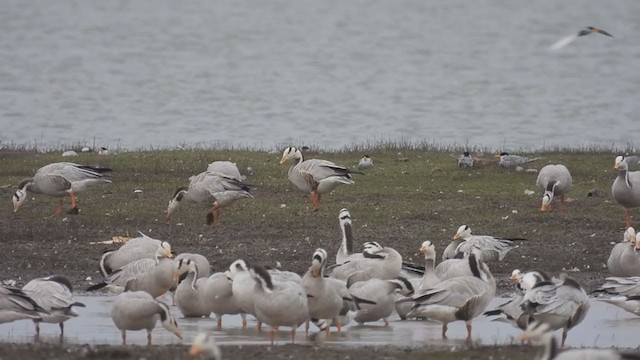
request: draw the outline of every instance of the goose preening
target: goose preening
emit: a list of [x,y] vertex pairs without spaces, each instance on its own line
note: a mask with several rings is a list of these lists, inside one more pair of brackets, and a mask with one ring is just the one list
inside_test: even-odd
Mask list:
[[[453,242],[447,246],[443,255],[443,260],[451,258],[460,253],[469,254],[474,252],[480,261],[487,262],[501,261],[511,251],[519,246],[514,241],[521,241],[526,239],[520,238],[498,238],[486,235],[472,235],[469,225],[461,225],[453,238]],[[455,250],[450,250],[455,247]]]
[[499,159],[499,165],[503,167],[508,168],[526,164],[540,159],[540,157],[531,158],[517,155],[513,155],[506,152],[502,152],[494,156]]
[[393,312],[395,308],[396,293],[405,297],[413,295],[415,290],[412,284],[405,278],[401,276],[390,280],[383,280],[375,278],[355,283],[349,287],[349,292],[354,296],[358,298],[365,298],[375,303],[361,304],[354,317],[355,321],[360,324],[376,321],[382,319],[385,326],[389,325],[388,318]]
[[72,306],[81,307],[86,307],[81,303],[73,301],[73,289],[69,279],[60,275],[55,275],[47,277],[34,279],[28,282],[21,290],[35,301],[41,308],[45,309],[47,313],[41,314],[39,318],[32,319],[35,325],[37,336],[40,332],[40,322],[59,324],[61,338],[64,334],[64,322],[79,315],[73,310]]
[[614,200],[625,208],[625,228],[631,227],[631,216],[630,209],[640,207],[640,171],[629,171],[629,165],[635,165],[640,163],[640,157],[634,156],[618,156],[615,158],[614,169],[618,170],[618,175],[615,179],[612,185],[612,193]]
[[293,160],[294,164],[289,168],[288,175],[289,180],[297,187],[301,190],[310,194],[313,211],[318,211],[322,194],[329,193],[341,184],[353,184],[354,182],[351,175],[355,173],[362,174],[361,172],[354,171],[326,160],[314,159],[304,160],[302,152],[298,149],[294,147],[289,147],[284,150],[280,163],[283,164],[289,160]]
[[151,332],[159,319],[163,327],[168,331],[174,334],[182,340],[182,336],[176,321],[171,314],[167,305],[154,299],[151,295],[143,291],[135,291],[133,292],[125,292],[117,296],[112,306],[111,316],[113,321],[117,328],[121,330],[122,336],[122,343],[126,346],[126,331],[147,330],[147,342],[150,346],[152,342]]
[[222,353],[220,348],[217,344],[213,336],[209,334],[203,333],[199,333],[195,338],[189,350],[189,356],[201,356],[202,359],[213,360],[222,360]]
[[537,187],[541,189],[544,192],[542,200],[541,211],[546,212],[552,210],[551,203],[556,196],[560,198],[560,211],[565,211],[565,196],[572,186],[572,178],[570,173],[566,166],[559,164],[551,164],[543,167],[539,173],[536,182]]
[[21,290],[16,288],[4,286],[5,285],[0,284],[0,324],[25,319],[41,319],[43,315],[47,314],[47,311],[41,307],[30,297]]
[[628,227],[625,231],[623,238],[623,241],[613,246],[607,264],[610,274],[616,277],[621,277],[640,276],[640,232],[637,235],[633,227]]
[[63,210],[63,197],[69,196],[71,203],[71,209],[67,212],[70,214],[79,214],[76,194],[83,192],[89,187],[101,183],[111,183],[111,181],[105,177],[104,173],[111,172],[111,169],[65,162],[59,162],[50,164],[42,167],[36,171],[34,177],[22,180],[13,196],[13,209],[14,213],[18,211],[25,201],[29,192],[51,196],[60,198],[57,206],[55,210],[56,215],[60,215]]
[[99,264],[102,275],[106,277],[116,269],[121,268],[134,261],[142,259],[157,259],[165,257],[169,259],[173,257],[171,246],[168,242],[152,239],[143,234],[142,239],[147,239],[144,241],[135,241],[131,244],[132,239],[123,245],[117,250],[105,252],[101,257]]
[[576,40],[580,37],[595,33],[599,33],[609,37],[614,37],[610,33],[606,31],[592,26],[589,26],[583,29],[578,32],[567,36],[562,38],[549,47],[549,50],[554,51],[559,50],[567,46]]
[[521,305],[523,310],[537,321],[547,323],[551,329],[555,330],[559,329],[563,329],[562,338],[563,347],[569,330],[579,324],[585,318],[590,306],[588,297],[585,291],[577,281],[563,273],[558,280],[552,281],[543,281],[538,283],[531,289],[526,292],[523,301]]
[[612,277],[606,278],[606,282],[596,291],[605,292],[611,294],[617,295],[630,296],[640,295],[640,276],[636,276],[634,277]]
[[271,276],[267,270],[259,266],[254,266],[249,269],[250,275],[255,282],[253,294],[256,317],[262,322],[271,326],[270,339],[272,345],[279,327],[285,326],[291,328],[290,334],[293,344],[295,341],[295,337],[296,329],[309,318],[309,311],[308,307],[307,296],[302,286],[290,281],[273,282]]
[[372,159],[369,155],[365,154],[359,161],[358,165],[358,169],[361,170],[366,170],[371,169],[374,167],[374,163]]
[[436,276],[442,281],[457,277],[473,276],[472,267],[477,267],[479,266],[476,254],[471,252],[467,257],[459,256],[458,258],[448,259],[441,262],[434,269]]
[[241,175],[240,171],[235,163],[228,161],[214,161],[208,165],[207,172],[218,175],[230,177],[236,179],[243,182],[246,178],[246,176]]
[[468,260],[473,276],[457,277],[442,281],[432,288],[419,291],[413,296],[399,301],[410,301],[414,303],[412,311],[407,315],[411,317],[427,318],[442,322],[442,337],[446,338],[448,323],[456,321],[465,321],[467,330],[467,339],[471,341],[472,325],[472,320],[484,312],[495,295],[496,286],[495,281],[487,265],[482,262],[476,262],[472,255]]
[[196,263],[190,259],[181,259],[177,260],[173,260],[163,261],[147,271],[132,278],[127,281],[125,287],[125,291],[145,291],[155,298],[163,295],[176,285],[180,276],[196,268]]
[[206,171],[188,178],[190,182],[188,188],[183,187],[179,187],[175,192],[167,207],[166,218],[168,222],[172,215],[180,206],[184,202],[194,202],[209,207],[207,215],[207,224],[215,226],[219,225],[219,220],[221,209],[233,205],[237,200],[249,198],[253,198],[250,187],[237,178],[217,172],[215,173]]
[[523,341],[540,340],[544,342],[545,348],[543,354],[536,359],[541,360],[625,360],[640,359],[640,356],[633,354],[624,354],[612,349],[571,349],[560,352],[556,339],[553,334],[553,330],[548,324],[541,322],[532,322],[518,338]]

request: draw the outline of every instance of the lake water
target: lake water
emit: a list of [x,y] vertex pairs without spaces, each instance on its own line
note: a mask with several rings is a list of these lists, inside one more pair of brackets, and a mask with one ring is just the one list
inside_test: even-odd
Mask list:
[[[220,144],[269,148],[286,144],[306,144],[334,148],[361,142],[403,139],[441,144],[478,145],[502,148],[633,144],[640,128],[640,2],[632,0],[605,2],[594,0],[488,1],[358,0],[188,1],[159,0],[121,1],[78,0],[40,1],[0,0],[0,143],[48,146],[85,141],[89,145],[130,148],[174,146],[178,144]],[[551,43],[588,25],[599,26],[614,34],[615,39],[596,34],[584,36],[560,51],[547,51]]]
[[[417,347],[427,344],[440,344],[461,345],[465,343],[466,330],[463,322],[456,322],[449,325],[448,340],[441,339],[441,324],[437,322],[417,321],[402,321],[394,314],[390,319],[390,326],[385,327],[381,321],[366,324],[362,326],[352,323],[346,326],[342,335],[333,335],[327,342],[338,345],[360,346],[367,345],[389,345]],[[585,320],[570,331],[565,345],[569,347],[601,347],[638,348],[637,330],[640,323],[640,318],[609,304],[593,300]],[[190,344],[199,332],[212,332],[219,344],[268,344],[268,331],[258,332],[254,322],[250,321],[248,329],[242,329],[240,315],[224,315],[223,320],[223,330],[215,330],[215,320],[200,318],[181,318],[176,307],[171,306],[171,312],[176,317],[184,339],[180,339],[168,332],[158,323],[152,334],[154,344],[184,343]],[[111,306],[115,296],[76,296],[75,300],[85,304],[86,308],[76,308],[80,316],[65,322],[65,342],[81,344],[121,344],[120,332],[113,323],[110,316]],[[493,345],[516,344],[521,331],[508,324],[490,321],[487,317],[481,316],[473,320],[473,339],[476,344]],[[17,322],[0,324],[0,341],[20,342],[33,342],[35,331],[32,322],[28,320],[22,320]],[[59,342],[59,327],[54,324],[42,324],[40,341]],[[146,331],[128,331],[127,342],[131,344],[146,344]],[[278,337],[278,344],[289,343],[288,328],[282,328]],[[305,338],[303,327],[300,327],[296,338],[296,343],[307,343],[312,340]],[[504,303],[507,299],[495,298],[491,305],[491,309],[500,304]],[[310,334],[319,331],[312,324]],[[324,334],[316,338],[321,341],[325,341]],[[560,336],[560,330],[555,335]]]

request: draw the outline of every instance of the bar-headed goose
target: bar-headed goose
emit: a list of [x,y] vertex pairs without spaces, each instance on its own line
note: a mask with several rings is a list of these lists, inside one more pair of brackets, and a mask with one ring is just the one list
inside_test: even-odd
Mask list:
[[[442,281],[457,277],[474,276],[471,267],[473,266],[478,267],[478,261],[476,255],[472,253],[465,257],[463,256],[456,258],[445,260],[439,263],[435,268],[435,273],[441,281]],[[476,265],[469,265],[473,263]]]
[[114,292],[123,292],[128,281],[147,272],[158,266],[161,262],[168,261],[165,257],[166,253],[163,248],[158,247],[155,255],[155,259],[151,259],[145,258],[133,261],[120,268],[114,269],[110,269],[111,271],[100,283],[93,285],[86,289],[86,291],[96,291],[104,288],[109,291]]
[[414,305],[413,310],[408,316],[412,317],[427,318],[443,322],[442,335],[445,339],[449,322],[465,321],[467,330],[467,339],[471,341],[472,320],[484,312],[495,295],[496,286],[495,281],[487,265],[482,262],[477,262],[470,256],[468,260],[473,276],[458,277],[445,280],[430,289],[420,291],[413,296],[399,301],[412,301]]
[[206,171],[188,178],[190,182],[188,188],[181,187],[176,190],[167,208],[166,220],[169,221],[172,215],[180,206],[184,202],[194,202],[209,207],[207,215],[207,224],[215,226],[219,225],[220,209],[231,206],[239,199],[253,198],[250,187],[237,179],[217,173],[211,173]]
[[566,166],[559,164],[550,164],[543,167],[539,173],[536,182],[537,187],[544,191],[542,200],[541,211],[546,212],[552,210],[551,203],[556,196],[560,198],[560,211],[565,211],[565,196],[572,186],[572,178],[570,173]]
[[294,164],[290,168],[288,172],[288,178],[294,185],[304,192],[309,193],[311,198],[313,211],[318,211],[322,194],[329,193],[341,184],[354,184],[351,174],[360,173],[326,160],[314,159],[304,160],[302,152],[298,149],[294,147],[289,147],[284,150],[280,163],[283,164],[289,160],[293,160]]
[[[345,282],[330,278],[324,278],[324,271],[328,255],[324,249],[318,249],[313,253],[311,265],[306,273],[303,275],[301,284],[308,298],[309,319],[317,323],[321,320],[329,323],[340,314],[345,301],[350,299],[343,299],[344,294],[349,294],[347,287]],[[330,334],[328,325],[325,329],[327,336]],[[341,324],[339,321],[337,325],[339,331],[341,331]],[[308,320],[305,326],[305,330],[308,331]]]
[[348,288],[354,283],[360,281],[365,281],[373,278],[377,278],[383,280],[389,280],[398,277],[402,269],[402,257],[395,249],[381,246],[376,242],[366,242],[362,258],[353,258],[339,265],[332,267],[331,276],[338,279],[347,281]]
[[33,178],[29,178],[22,180],[13,196],[13,211],[17,212],[27,198],[29,192],[51,196],[60,198],[55,211],[57,215],[61,214],[63,210],[63,197],[69,196],[71,203],[71,208],[68,213],[73,214],[78,214],[78,204],[76,194],[83,192],[90,186],[101,183],[111,183],[111,180],[107,179],[104,174],[111,171],[111,169],[77,164],[65,162],[60,162],[47,165],[37,170]]
[[217,344],[213,336],[209,334],[203,333],[199,333],[194,340],[190,348],[189,353],[190,356],[201,356],[202,359],[213,360],[222,360],[222,353],[220,348]]
[[633,227],[628,227],[625,231],[623,238],[623,242],[616,244],[612,249],[607,262],[607,266],[611,275],[618,277],[640,276],[640,239],[639,234],[636,233]]
[[463,240],[456,248],[455,253],[462,253],[469,254],[474,251],[479,261],[488,262],[500,261],[512,250],[519,246],[514,242],[520,240],[526,240],[521,238],[498,238],[486,235],[472,235],[470,227],[467,225],[461,225],[452,239],[454,240]]
[[628,296],[640,295],[640,275],[635,277],[612,277],[606,278],[606,282],[597,291],[605,292],[610,294]]
[[196,268],[196,263],[190,259],[183,259],[175,260],[163,261],[151,269],[128,280],[125,286],[125,291],[145,291],[155,298],[163,295],[176,285],[180,276]]
[[540,322],[532,322],[518,338],[523,341],[539,340],[545,343],[545,348],[543,354],[536,359],[543,360],[609,360],[640,359],[636,354],[624,354],[612,349],[572,349],[560,352],[556,339],[553,335],[553,328],[546,323]]
[[[233,262],[225,273],[225,276],[231,281],[232,293],[236,303],[242,310],[246,314],[256,316],[254,292],[255,282],[251,277],[249,271],[250,266],[245,260],[240,259]],[[243,328],[247,326],[247,321],[243,317],[242,324]],[[258,328],[261,324],[258,318]]]
[[338,218],[342,234],[342,238],[341,245],[338,250],[336,254],[336,264],[341,264],[343,263],[351,258],[358,258],[362,257],[362,253],[353,253],[353,241],[352,220],[351,216],[349,212],[346,208],[340,210]]
[[112,319],[117,328],[121,330],[123,345],[126,345],[126,331],[147,330],[147,340],[149,346],[152,341],[151,332],[159,319],[163,327],[168,331],[174,334],[182,340],[182,336],[176,321],[171,314],[167,305],[156,300],[146,292],[142,291],[136,291],[134,292],[125,292],[117,296],[113,304],[111,314]]
[[607,298],[598,298],[598,300],[609,303],[625,310],[637,316],[640,316],[640,295],[632,295],[628,296],[615,296]]
[[41,319],[43,315],[48,312],[42,308],[31,298],[20,289],[5,286],[0,283],[0,324],[25,319]]
[[168,242],[158,240],[157,243],[145,242],[138,242],[139,246],[132,245],[120,247],[118,250],[105,252],[101,257],[99,262],[100,270],[103,276],[106,277],[115,270],[123,267],[130,263],[141,259],[172,258],[173,256],[171,246]]
[[396,293],[398,293],[404,297],[414,295],[414,286],[404,276],[389,280],[383,280],[375,278],[355,283],[348,288],[352,295],[359,298],[365,298],[376,303],[374,304],[360,304],[361,309],[357,311],[354,320],[360,324],[376,321],[382,319],[385,326],[389,325],[388,318],[393,312],[395,308]]
[[291,281],[273,282],[271,277],[268,271],[262,267],[255,266],[249,269],[252,278],[255,282],[254,293],[254,305],[257,318],[264,323],[271,326],[270,339],[273,345],[278,328],[284,326],[291,328],[291,333],[292,343],[295,342],[295,333],[297,328],[303,323],[309,319],[309,311],[308,307],[307,296],[302,286]]
[[240,181],[244,181],[246,177],[241,174],[236,164],[232,162],[228,161],[215,161],[210,163],[207,168],[207,172],[214,174],[218,174],[224,176],[230,177],[236,179]]
[[[441,281],[437,275],[436,275],[434,266],[437,255],[434,244],[427,240],[423,242],[419,250],[418,251],[424,254],[425,258],[424,274],[423,274],[422,278],[408,278],[416,292],[425,289],[429,289],[434,287]],[[407,315],[411,310],[413,305],[409,302],[396,302],[395,307],[396,311],[402,320],[407,319]]]
[[55,275],[47,277],[34,279],[28,282],[21,290],[30,297],[42,308],[46,310],[49,314],[43,314],[38,318],[32,319],[35,325],[37,336],[40,332],[40,322],[59,324],[61,338],[64,334],[64,322],[79,315],[72,308],[73,306],[82,307],[86,306],[81,303],[73,301],[73,289],[69,279],[60,275]]
[[537,283],[534,287],[526,292],[523,301],[521,305],[523,310],[537,321],[547,323],[552,330],[563,329],[562,340],[562,345],[564,345],[568,331],[580,323],[585,317],[589,309],[589,299],[586,293],[579,283],[567,275],[562,273],[557,281],[545,281]]
[[632,226],[631,225],[631,216],[630,209],[640,207],[640,171],[629,171],[629,165],[640,164],[640,157],[634,156],[624,157],[626,156],[617,156],[613,168],[619,171],[617,176],[612,185],[612,193],[614,200],[625,208],[625,228]]

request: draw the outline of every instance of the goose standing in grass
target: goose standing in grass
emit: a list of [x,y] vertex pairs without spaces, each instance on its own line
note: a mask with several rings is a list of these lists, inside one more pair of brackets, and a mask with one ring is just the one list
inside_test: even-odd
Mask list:
[[168,331],[174,334],[182,340],[182,336],[176,321],[171,314],[167,305],[154,299],[151,295],[143,291],[136,291],[134,292],[125,292],[117,296],[112,306],[111,316],[114,323],[121,332],[123,345],[126,345],[126,331],[147,330],[147,342],[150,346],[152,342],[151,332],[159,319],[163,327]]
[[496,155],[499,160],[499,165],[503,167],[508,168],[526,164],[540,159],[540,157],[531,158],[517,155],[512,155],[506,152],[502,152]]
[[202,359],[213,360],[222,360],[222,353],[220,348],[217,344],[213,336],[205,333],[199,333],[194,340],[190,348],[189,353],[190,356],[201,356]]
[[625,231],[623,239],[623,242],[616,244],[612,249],[607,262],[607,266],[611,275],[618,277],[640,276],[640,234],[637,235],[633,227],[628,227]]
[[497,238],[492,236],[482,235],[472,235],[470,227],[467,225],[461,225],[452,239],[455,240],[464,240],[456,247],[455,254],[460,253],[470,254],[471,252],[475,252],[479,261],[488,262],[502,261],[505,256],[512,250],[518,247],[514,241],[525,240],[521,238]]
[[525,293],[524,299],[521,305],[523,310],[537,321],[547,323],[551,329],[555,330],[559,329],[563,329],[562,338],[562,345],[563,347],[569,330],[579,324],[585,318],[590,306],[588,296],[580,284],[574,279],[563,273],[557,281],[545,281],[537,283],[534,287]]
[[60,215],[63,210],[63,197],[69,196],[71,203],[71,209],[67,212],[70,214],[78,214],[79,212],[76,194],[86,191],[88,187],[102,183],[111,183],[111,181],[105,177],[104,173],[111,172],[112,169],[64,162],[50,164],[42,167],[36,171],[34,177],[22,180],[13,196],[13,209],[14,213],[18,211],[25,201],[29,192],[51,196],[60,198],[57,206],[55,210],[56,215]]
[[219,220],[221,209],[233,205],[238,199],[253,198],[250,187],[239,180],[239,179],[218,173],[213,173],[206,171],[188,178],[190,182],[188,188],[181,187],[176,190],[167,208],[166,220],[169,221],[172,215],[180,206],[184,202],[193,202],[210,207],[207,216],[207,224],[215,226],[219,225]]
[[396,292],[405,297],[413,295],[414,291],[413,285],[405,277],[399,277],[389,280],[383,280],[375,278],[355,283],[348,289],[352,295],[359,298],[366,298],[376,304],[361,304],[361,309],[357,311],[354,319],[357,323],[362,324],[369,322],[377,321],[382,319],[385,326],[389,325],[388,317],[392,314],[395,308]]
[[640,157],[634,156],[624,157],[626,156],[617,156],[613,168],[619,171],[617,176],[612,185],[612,193],[614,200],[625,208],[625,228],[631,227],[631,216],[630,209],[640,207],[640,171],[629,171],[629,165],[635,165],[640,163]]
[[468,151],[465,151],[464,153],[457,158],[457,165],[459,168],[463,168],[468,169],[473,168],[474,164],[474,160],[473,158]]
[[467,276],[452,278],[441,282],[431,289],[422,290],[413,296],[399,301],[410,301],[414,303],[413,310],[407,315],[411,317],[426,318],[442,322],[442,337],[447,338],[446,334],[448,327],[448,323],[456,321],[465,321],[467,330],[467,340],[471,341],[472,327],[472,320],[484,312],[495,295],[496,286],[495,281],[487,265],[482,262],[471,261],[472,257],[469,257],[469,262],[473,276]]
[[625,360],[640,359],[640,356],[633,354],[624,354],[612,349],[572,349],[560,352],[557,341],[553,335],[553,330],[548,324],[540,322],[532,322],[518,338],[523,341],[529,341],[538,339],[544,341],[545,347],[543,355],[537,358],[539,360]]
[[309,318],[309,311],[308,307],[307,296],[302,286],[291,281],[273,282],[269,272],[260,266],[256,266],[249,269],[252,278],[255,282],[254,293],[254,305],[257,318],[267,325],[271,326],[270,339],[272,345],[278,329],[283,326],[290,327],[292,343],[295,343],[295,337],[296,329]]
[[566,166],[559,164],[551,164],[543,167],[539,173],[536,182],[537,187],[541,189],[544,193],[542,200],[541,211],[546,212],[552,210],[551,203],[556,196],[560,198],[560,211],[565,211],[565,196],[572,186],[572,178],[570,173]]
[[374,167],[374,163],[370,156],[366,154],[360,159],[360,160],[358,164],[358,169],[361,170],[366,170],[371,169]]
[[55,275],[47,277],[34,279],[28,282],[21,290],[34,300],[39,306],[47,311],[47,314],[43,314],[38,318],[32,319],[35,325],[37,337],[40,332],[40,322],[59,324],[60,330],[60,336],[64,337],[64,322],[79,315],[72,308],[73,306],[82,307],[86,306],[81,303],[73,301],[73,289],[69,279],[60,275]]
[[232,162],[228,161],[214,161],[208,165],[207,172],[236,179],[240,181],[243,181],[247,178],[241,174],[236,164]]
[[105,252],[101,257],[99,262],[100,270],[103,276],[106,277],[115,270],[123,267],[130,263],[141,259],[172,258],[173,256],[171,246],[168,242],[156,240],[158,242],[134,242],[141,245],[126,245],[129,243],[126,243],[117,250]]
[[351,216],[349,212],[346,208],[340,210],[338,218],[342,234],[342,238],[341,245],[336,253],[336,264],[341,264],[348,260],[352,258],[362,258],[362,253],[353,253],[353,240],[352,221]]
[[0,284],[0,324],[25,319],[42,319],[42,316],[48,312],[41,307],[30,297],[21,290],[16,288],[8,287]]
[[[425,260],[424,273],[422,278],[412,278],[408,279],[415,291],[419,291],[429,289],[435,287],[441,281],[437,275],[436,275],[434,266],[437,255],[434,244],[427,240],[423,242],[419,250],[420,253],[424,254]],[[411,310],[412,304],[408,302],[397,302],[395,306],[396,311],[401,319],[406,319],[408,314]]]
[[302,191],[310,194],[313,211],[318,211],[322,194],[329,193],[341,184],[353,184],[352,174],[357,173],[362,174],[361,172],[357,172],[336,164],[327,160],[315,159],[304,160],[302,152],[298,149],[294,147],[289,147],[284,150],[280,163],[283,164],[289,160],[293,160],[294,164],[290,168],[288,172],[288,177],[291,182]]

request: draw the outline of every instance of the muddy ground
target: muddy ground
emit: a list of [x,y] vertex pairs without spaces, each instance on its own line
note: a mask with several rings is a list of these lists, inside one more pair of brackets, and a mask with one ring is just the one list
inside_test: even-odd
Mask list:
[[[218,229],[205,225],[205,211],[196,205],[190,206],[169,223],[164,221],[163,212],[175,185],[162,186],[163,169],[147,174],[121,171],[122,181],[138,182],[123,192],[107,186],[97,188],[80,197],[80,215],[52,216],[55,199],[37,195],[17,214],[11,213],[10,200],[16,183],[32,169],[18,170],[10,174],[0,186],[0,199],[5,206],[0,206],[0,280],[15,280],[17,286],[22,286],[30,279],[56,273],[69,276],[78,292],[99,281],[98,260],[103,252],[117,247],[112,245],[89,245],[90,241],[108,240],[115,235],[135,235],[138,229],[153,237],[169,241],[176,252],[198,252],[208,257],[214,271],[223,271],[236,259],[243,258],[251,262],[273,265],[278,261],[286,269],[302,273],[307,269],[313,249],[323,246],[332,254],[339,247],[340,235],[337,218],[340,208],[351,209],[357,242],[376,241],[395,248],[410,261],[421,263],[417,250],[423,240],[433,240],[441,252],[459,225],[469,223],[481,233],[528,238],[501,263],[491,265],[499,287],[498,294],[514,290],[507,279],[513,269],[543,269],[555,274],[566,270],[590,291],[601,285],[607,275],[606,262],[612,243],[622,240],[622,208],[612,202],[608,189],[613,178],[609,173],[587,174],[593,167],[588,154],[569,161],[584,162],[584,183],[577,183],[566,213],[541,214],[538,210],[540,198],[522,196],[522,189],[534,189],[535,175],[517,174],[493,167],[467,176],[452,165],[450,169],[433,162],[396,172],[396,168],[407,164],[394,162],[390,153],[387,168],[358,179],[360,185],[338,190],[336,195],[325,196],[320,212],[310,212],[308,199],[293,189],[286,179],[286,170],[265,162],[265,168],[275,168],[277,183],[257,188],[254,200],[238,203],[234,210],[225,211]],[[0,358],[40,358],[45,354],[54,358],[182,358],[185,347],[126,348],[102,346],[61,348],[53,346],[0,344]],[[254,347],[248,345],[242,349],[231,347],[225,349],[230,358],[370,358],[373,352],[376,358],[405,358],[409,354],[433,353],[433,348],[413,349],[386,347],[377,349],[328,347],[313,351],[303,346]],[[407,185],[415,195],[373,187],[382,185],[372,182],[375,177],[406,176],[416,174],[421,168],[444,188],[453,181],[466,184],[466,188],[455,185],[443,193],[437,188],[416,192],[417,185]],[[524,353],[530,359],[533,350],[514,347],[459,353],[457,358],[516,358]],[[498,180],[515,184],[504,186],[507,192],[499,198],[481,188],[474,189],[471,176],[497,186]],[[195,170],[186,168],[183,173],[170,175],[184,180]],[[131,193],[139,186],[145,189],[143,196],[135,198]],[[247,180],[257,185],[264,184],[259,174]],[[610,154],[596,156],[603,163],[609,164]],[[595,187],[600,189],[595,196],[587,196],[587,190]],[[448,165],[451,160],[447,154],[437,154]],[[368,180],[375,191],[367,192]],[[268,204],[256,211],[258,204]]]

